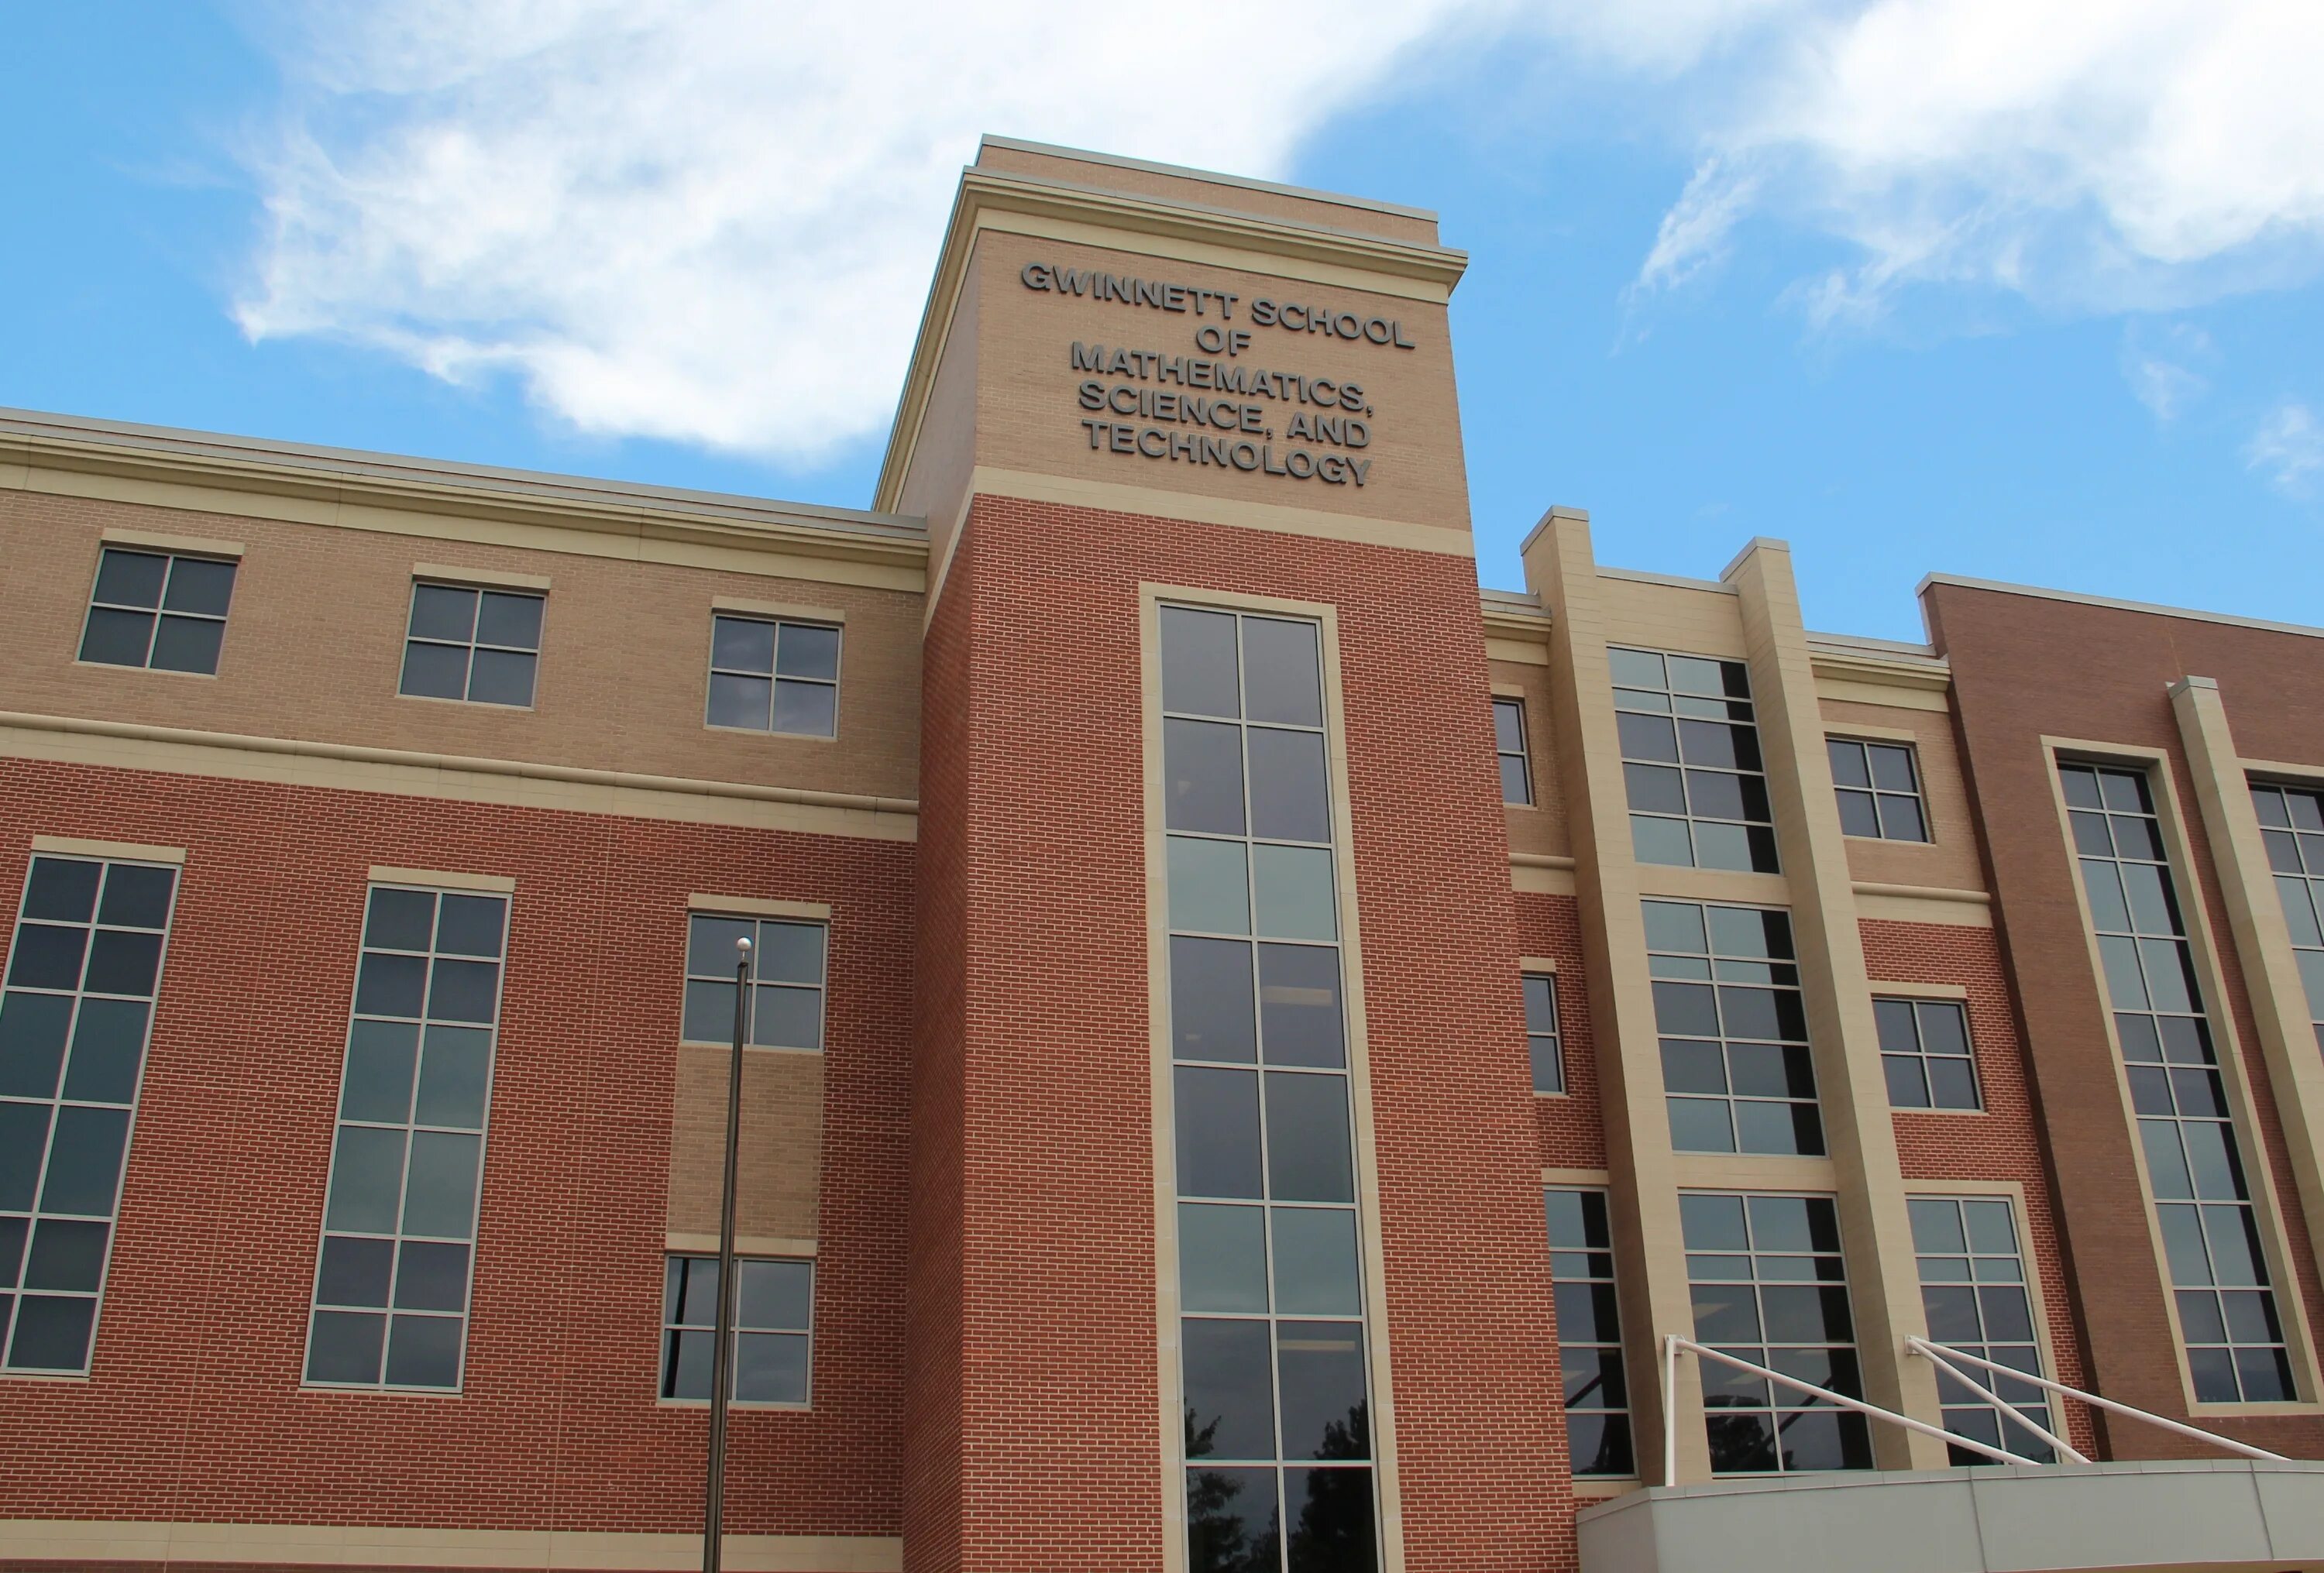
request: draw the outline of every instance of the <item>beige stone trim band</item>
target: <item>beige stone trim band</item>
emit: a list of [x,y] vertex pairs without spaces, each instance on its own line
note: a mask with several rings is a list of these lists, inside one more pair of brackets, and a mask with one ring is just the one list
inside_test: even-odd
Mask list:
[[746,916],[757,916],[828,921],[833,914],[829,904],[729,896],[698,892],[688,895],[688,911]]
[[34,852],[182,865],[188,860],[185,849],[125,842],[39,835],[32,839],[31,851]]
[[1969,996],[1966,987],[1957,983],[1886,980],[1875,977],[1868,980],[1868,987],[1877,997],[1911,998],[1965,1001]]
[[1852,887],[1857,898],[1858,914],[1861,919],[1983,927],[1993,927],[1990,894],[1979,891],[1855,881]]
[[1558,1185],[1603,1188],[1610,1182],[1609,1171],[1600,1169],[1545,1167],[1541,1172],[1541,1180],[1545,1186]]
[[1553,866],[1530,866],[1513,862],[1511,868],[1511,888],[1518,893],[1572,896],[1577,890],[1576,873],[1570,868],[1562,869]]
[[488,588],[503,588],[545,593],[552,587],[549,575],[533,575],[485,568],[426,562],[415,563],[412,572],[414,579]]
[[[737,1235],[734,1247],[739,1255],[753,1256],[815,1257],[818,1242],[812,1237]],[[716,1234],[670,1231],[665,1235],[665,1251],[680,1254],[717,1254],[722,1242]]]
[[106,544],[193,554],[214,557],[238,559],[246,554],[244,542],[109,527],[102,531],[101,538]]
[[0,756],[173,774],[672,821],[908,842],[917,834],[917,802],[747,783],[708,781],[528,762],[438,755],[416,751],[224,733],[0,711]]
[[1465,528],[1387,520],[1111,483],[1104,483],[979,465],[972,473],[968,492],[1125,514],[1142,515],[1467,557],[1474,557],[1474,538]]
[[842,609],[716,595],[712,602],[714,611],[754,616],[798,620],[840,625],[846,621],[846,612]]
[[1558,963],[1554,959],[1534,956],[1521,956],[1517,959],[1519,974],[1545,975],[1555,975],[1558,970]]
[[[226,1523],[0,1520],[0,1559],[88,1564],[109,1562],[213,1563],[358,1568],[573,1569],[601,1573],[687,1573],[702,1562],[702,1537],[684,1534]],[[758,1535],[731,1533],[724,1537],[724,1563],[738,1573],[899,1573],[903,1565],[900,1536]]]
[[512,895],[518,886],[515,878],[467,872],[426,870],[373,865],[368,871],[371,883],[416,886],[439,889],[468,890]]
[[1545,667],[1550,664],[1550,656],[1547,647],[1529,641],[1488,635],[1485,641],[1488,660]]

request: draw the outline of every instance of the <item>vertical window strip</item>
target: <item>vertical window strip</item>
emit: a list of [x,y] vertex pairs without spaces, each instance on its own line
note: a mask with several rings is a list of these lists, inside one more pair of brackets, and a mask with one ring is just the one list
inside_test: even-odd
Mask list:
[[[1829,1196],[1682,1192],[1681,1210],[1696,1341],[1741,1358],[1858,1400],[1863,1394],[1834,1202]],[[1720,1475],[1871,1468],[1874,1464],[1867,1417],[1715,1361],[1699,1360],[1712,1471]]]
[[1535,800],[1530,765],[1524,702],[1518,698],[1497,697],[1491,702],[1503,800],[1510,805],[1531,805]]
[[2282,902],[2319,1051],[2324,1051],[2324,794],[2312,789],[2256,784],[2251,789],[2272,870]]
[[1576,1476],[1630,1476],[1636,1473],[1607,1202],[1603,1191],[1552,1187],[1545,1191],[1571,1467]]
[[1822,1154],[1825,1148],[1789,916],[1781,910],[1649,899],[1642,903],[1673,1145],[1679,1152]]
[[684,1042],[731,1044],[734,1030],[737,940],[747,938],[752,942],[754,994],[749,1025],[751,1047],[820,1051],[824,1045],[828,925],[819,921],[778,920],[696,913],[689,916],[681,1032]]
[[[731,1331],[730,1397],[736,1403],[779,1407],[807,1407],[811,1400],[814,1262],[808,1258],[741,1258],[737,1260],[737,1285]],[[716,1256],[669,1256],[666,1261],[664,1332],[659,1394],[664,1400],[708,1401],[712,1386],[719,1262]]]
[[2061,762],[2059,773],[2133,1102],[2197,1400],[2202,1403],[2292,1400],[2296,1391],[2246,1170],[2146,772]]
[[843,630],[838,626],[719,613],[714,615],[711,665],[706,724],[715,727],[810,736],[835,737]]
[[1169,953],[1188,1554],[1190,1573],[1378,1566],[1367,1345],[1319,626],[1308,621],[1164,605],[1160,617]]
[[546,596],[533,593],[492,590],[421,581],[414,584],[400,688],[401,695],[524,708],[533,704]]
[[1741,870],[1779,870],[1771,811],[1747,667],[1743,662],[1609,647],[1618,729],[1637,860],[1644,863]]
[[1563,1094],[1566,1089],[1554,976],[1530,972],[1521,979],[1534,1091],[1545,1094]]
[[1956,1000],[1876,997],[1874,1009],[1886,1079],[1893,1108],[1976,1110],[1981,1108],[1965,1005]]
[[[1999,1197],[1910,1197],[1909,1212],[1931,1342],[2038,1376],[2044,1375],[2033,1318],[2030,1284],[2012,1205]],[[1936,1375],[1945,1430],[2041,1464],[2054,1461],[2054,1450],[2025,1427],[2022,1419],[2056,1433],[2044,1389],[1971,1366],[1969,1375],[2007,1402],[2010,1411],[1997,1408],[1940,1370]],[[1949,1450],[1953,1465],[1983,1465],[1994,1460],[1956,1446]]]
[[27,870],[0,1004],[0,1350],[10,1371],[78,1374],[88,1369],[174,901],[178,871],[170,866],[34,855]]
[[310,1385],[450,1391],[461,1386],[484,1142],[502,989],[508,901],[502,896],[376,884],[369,888],[317,1272],[305,1376]]
[[230,560],[106,547],[103,548],[78,658],[83,662],[215,675],[238,564]]
[[1923,842],[1930,841],[1927,818],[1913,746],[1829,737],[1828,750],[1844,835]]

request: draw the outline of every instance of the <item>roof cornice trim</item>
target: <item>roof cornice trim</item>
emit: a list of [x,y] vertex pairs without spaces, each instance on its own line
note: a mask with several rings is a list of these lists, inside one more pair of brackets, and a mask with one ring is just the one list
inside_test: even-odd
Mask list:
[[2311,638],[2324,638],[2324,628],[2126,600],[2068,591],[1938,573],[1925,575],[1914,590],[1916,596],[1924,594],[1932,585],[1945,585],[2144,614]]

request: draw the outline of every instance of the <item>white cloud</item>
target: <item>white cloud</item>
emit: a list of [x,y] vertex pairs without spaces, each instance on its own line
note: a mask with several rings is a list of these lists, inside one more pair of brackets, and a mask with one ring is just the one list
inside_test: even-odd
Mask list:
[[[984,130],[1262,176],[1286,174],[1301,144],[1338,112],[1408,85],[1410,64],[1489,43],[1542,62],[1537,81],[1608,87],[1623,110],[1561,134],[1651,134],[1692,151],[1695,172],[1663,218],[1630,292],[1634,305],[1713,274],[1761,213],[1843,242],[1846,260],[1792,285],[1785,296],[1821,328],[1869,322],[1916,286],[2006,291],[2064,310],[2164,309],[2312,276],[2324,258],[2324,7],[2313,0],[1349,0],[1324,12],[1286,0],[1190,0],[1174,8],[873,0],[830,6],[739,0],[387,0],[300,12],[275,35],[291,98],[256,153],[267,221],[236,315],[252,337],[320,334],[374,346],[456,382],[512,377],[546,414],[587,433],[660,437],[807,465],[885,428],[956,172]],[[2164,419],[2200,391],[2200,361],[2163,345],[2124,374]]]
[[530,0],[508,7],[446,0],[397,0],[390,5],[321,8],[276,36],[295,93],[281,126],[257,152],[268,225],[237,317],[252,338],[321,334],[378,347],[453,382],[513,374],[540,408],[588,433],[669,438],[807,464],[883,428],[890,413],[956,175],[986,130],[1268,177],[1285,170],[1299,138],[1338,107],[1372,90],[1405,45],[1453,23],[1462,0],[1352,0],[1323,16],[1290,0],[1119,7],[1047,3],[769,5],[760,0]]
[[[1803,291],[1816,321],[1878,313],[1899,289],[1914,283],[1967,284],[2018,292],[2047,305],[2082,309],[2183,302],[2311,272],[2324,249],[2324,13],[2314,0],[1876,0],[1775,16],[1729,109],[1703,133],[1720,174],[1691,184],[1672,213],[1775,210],[1852,244],[1858,259]],[[1639,272],[1642,288],[1687,275],[1694,255],[1672,246],[1669,221]],[[1704,246],[1724,244],[1723,232],[1705,231]],[[1732,0],[1737,16],[1760,7]]]
[[2287,400],[2278,405],[2264,420],[2244,450],[2248,468],[2266,473],[2276,488],[2296,497],[2309,495],[2313,479],[2324,470],[2324,425],[2304,403]]
[[2209,335],[2193,325],[2180,323],[2156,326],[2135,319],[2126,325],[2120,354],[2121,373],[2134,395],[2161,422],[2169,423],[2209,390],[2209,379],[2195,366],[2217,363],[2218,350]]

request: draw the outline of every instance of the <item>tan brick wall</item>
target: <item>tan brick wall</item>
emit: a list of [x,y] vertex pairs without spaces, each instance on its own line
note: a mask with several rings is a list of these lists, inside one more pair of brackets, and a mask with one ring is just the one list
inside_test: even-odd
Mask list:
[[[14,491],[0,497],[0,709],[705,779],[751,782],[905,798],[917,796],[919,600],[915,593]],[[215,679],[76,663],[104,530],[108,527],[238,541],[245,546]],[[422,563],[549,576],[533,710],[403,698],[397,694],[414,566]],[[714,596],[828,608],[845,613],[837,739],[815,741],[711,730],[704,725]]]
[[1493,659],[1489,666],[1495,690],[1514,687],[1523,692],[1535,801],[1531,807],[1504,805],[1510,850],[1514,852],[1567,857],[1572,855],[1563,791],[1563,774],[1558,768],[1552,720],[1550,667],[1539,665]]
[[1841,700],[1823,699],[1820,705],[1827,735],[1897,741],[1887,733],[1910,731],[1922,780],[1925,814],[1933,840],[1927,844],[1849,837],[1846,843],[1851,877],[1859,881],[1975,890],[1987,888],[1974,822],[1950,714]]
[[[821,1054],[774,1050],[745,1050],[737,1173],[737,1230],[742,1235],[814,1239],[817,1228],[824,1068]],[[687,1044],[678,1049],[669,1174],[669,1230],[674,1233],[715,1235],[719,1229],[730,1051]]]

